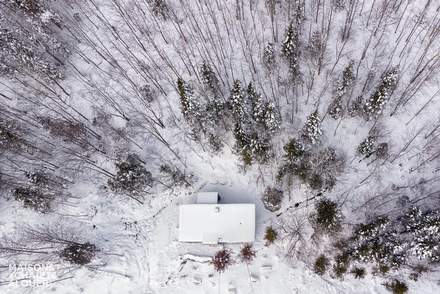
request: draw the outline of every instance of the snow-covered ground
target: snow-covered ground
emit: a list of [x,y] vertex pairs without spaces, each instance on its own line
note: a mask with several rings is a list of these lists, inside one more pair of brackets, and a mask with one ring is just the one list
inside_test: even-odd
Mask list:
[[[29,16],[20,26],[4,16],[14,10],[1,6],[2,29],[15,24],[18,33],[0,34],[3,54],[22,54],[26,49],[17,45],[21,39],[40,40],[38,25],[52,23],[49,34],[58,34],[68,46],[69,56],[56,55],[58,43],[48,37],[50,46],[38,45],[35,55],[51,52],[64,61],[63,78],[39,78],[37,61],[13,59],[14,75],[3,67],[0,87],[1,183],[0,214],[0,293],[357,293],[388,293],[383,284],[396,278],[406,283],[410,293],[439,293],[440,275],[436,266],[416,278],[408,279],[413,270],[409,267],[392,270],[386,276],[372,274],[373,264],[360,264],[368,270],[364,279],[357,279],[350,273],[338,280],[329,272],[321,276],[314,273],[313,264],[319,254],[336,255],[333,243],[339,238],[348,237],[355,225],[385,215],[396,219],[413,204],[425,210],[438,210],[439,132],[440,6],[435,1],[341,0],[282,1],[262,0],[193,0],[189,1],[83,0],[77,1],[46,1],[53,12],[47,10],[39,15],[41,23]],[[212,151],[203,136],[199,143],[193,139],[191,119],[182,115],[178,78],[192,86],[194,105],[212,102],[214,97],[227,101],[235,81],[240,80],[245,88],[251,81],[257,92],[279,111],[280,130],[269,138],[273,154],[266,162],[245,166],[239,152],[234,149],[234,116],[225,114],[227,122],[207,123],[206,130],[215,133],[224,145],[222,151]],[[195,203],[198,191],[220,193],[223,203],[254,203],[256,208],[255,258],[248,264],[241,262],[239,254],[243,244],[205,245],[179,242],[179,205]],[[300,139],[307,119],[318,110],[321,134],[310,128],[320,140],[311,139],[312,166],[326,146],[333,148],[343,166],[342,173],[333,172],[337,180],[333,189],[314,190],[297,178],[292,182],[276,180],[278,170],[285,161],[283,146],[293,138]],[[33,252],[11,253],[11,248],[23,248],[29,228],[58,228],[79,243],[89,242],[99,249],[91,262],[81,266],[71,264],[55,255]],[[42,214],[25,207],[10,195],[14,188],[33,185],[23,174],[36,169],[43,169],[62,183],[55,189],[41,188],[59,196],[51,213]],[[154,184],[142,191],[141,201],[132,194],[128,197],[111,190],[109,182],[117,172],[117,164],[129,153],[136,153],[154,180]],[[344,217],[342,234],[316,237],[308,219],[321,195],[337,202]],[[281,210],[269,212],[260,200],[267,186],[280,188],[284,193]],[[220,275],[209,261],[221,248],[231,249],[236,262]],[[34,274],[44,265],[50,265],[49,285],[28,286],[28,277],[14,276],[15,272]],[[360,155],[359,146],[370,136],[388,148],[383,157]],[[170,182],[159,169],[164,163],[185,172],[189,186]],[[81,133],[44,123],[45,116],[55,122],[79,122],[88,128],[85,144]],[[200,66],[207,62],[219,80],[215,95],[203,82]],[[301,243],[289,254],[289,225],[299,224],[307,242]],[[283,52],[288,42],[290,50],[299,49],[299,76],[295,77]],[[30,144],[24,150],[4,144],[10,136],[9,130]],[[342,73],[350,63],[356,78],[348,88],[341,87]],[[286,30],[299,20],[299,43],[286,39]],[[334,120],[328,111],[337,96],[341,98],[341,116]],[[279,238],[268,246],[264,236],[269,225],[276,229]],[[364,115],[348,115],[358,97],[362,97]],[[270,71],[264,53],[270,48],[276,53]],[[376,96],[382,109],[373,111],[369,107]],[[48,248],[36,243],[42,251],[58,250],[58,245]],[[153,90],[146,94],[144,86]]]

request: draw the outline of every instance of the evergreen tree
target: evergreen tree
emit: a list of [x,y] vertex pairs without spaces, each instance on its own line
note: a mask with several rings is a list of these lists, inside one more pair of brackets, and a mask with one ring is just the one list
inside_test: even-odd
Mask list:
[[337,119],[341,116],[343,108],[342,107],[342,99],[350,87],[353,85],[355,78],[353,71],[353,62],[349,62],[351,63],[344,69],[341,80],[338,83],[336,90],[336,94],[334,99],[330,105],[328,109],[328,113],[332,118]]
[[313,145],[315,145],[319,142],[319,138],[322,133],[322,131],[320,128],[320,121],[319,117],[318,110],[315,110],[312,114],[308,116],[304,128],[303,126],[302,134],[302,138],[306,140],[308,142]]
[[388,100],[390,95],[390,92],[394,90],[397,82],[397,74],[398,72],[396,68],[385,73],[381,80],[380,84],[376,90],[371,94],[368,100],[365,104],[363,110],[364,108],[365,118],[370,121],[373,117],[378,117],[382,111],[384,106]]
[[194,120],[198,120],[200,108],[200,106],[194,95],[192,87],[186,82],[182,78],[178,78],[177,84],[180,98],[180,103],[182,112],[186,119],[190,121]]

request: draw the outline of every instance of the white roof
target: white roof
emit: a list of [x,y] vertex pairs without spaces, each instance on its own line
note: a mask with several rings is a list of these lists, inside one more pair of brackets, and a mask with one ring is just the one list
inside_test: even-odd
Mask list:
[[231,243],[246,242],[254,242],[255,236],[255,204],[191,204],[187,205],[180,205],[179,228],[179,241],[184,242],[201,242],[207,244],[215,244],[219,242]]
[[218,192],[199,192],[197,196],[197,203],[200,204],[217,204],[218,202]]

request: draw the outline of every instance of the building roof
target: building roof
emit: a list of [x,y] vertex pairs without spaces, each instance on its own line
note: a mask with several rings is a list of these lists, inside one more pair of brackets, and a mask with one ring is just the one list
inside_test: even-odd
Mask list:
[[197,196],[197,203],[200,204],[217,204],[218,202],[218,192],[199,192]]
[[180,205],[179,228],[179,241],[184,242],[201,242],[206,244],[229,243],[253,242],[255,238],[255,204],[190,204],[188,205]]

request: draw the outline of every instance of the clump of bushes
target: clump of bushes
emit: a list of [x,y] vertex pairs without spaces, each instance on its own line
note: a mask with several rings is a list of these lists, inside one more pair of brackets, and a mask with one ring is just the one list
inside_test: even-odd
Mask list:
[[264,206],[266,209],[272,212],[279,210],[281,208],[281,204],[283,199],[283,191],[272,187],[267,187],[264,194],[263,193],[262,199]]
[[312,190],[319,191],[331,190],[334,186],[337,180],[336,176],[343,170],[345,163],[344,157],[338,155],[335,149],[331,147],[328,147],[320,150],[314,149],[310,149],[306,150],[303,143],[293,138],[284,147],[285,153],[284,155],[285,163],[279,168],[276,181],[281,182],[285,177],[290,183],[291,177],[296,177],[302,182],[308,185]]
[[23,202],[23,207],[28,208],[35,210],[36,212],[46,214],[52,211],[51,205],[54,198],[52,195],[46,194],[41,191],[41,190],[33,188],[23,187],[19,187],[11,191],[13,196],[15,200]]
[[129,154],[124,161],[116,164],[118,171],[114,178],[108,179],[108,184],[113,191],[119,193],[123,193],[128,195],[136,200],[140,202],[141,197],[140,193],[144,191],[146,187],[151,187],[153,180],[151,173],[147,171],[143,164],[140,160],[137,155],[133,154]]
[[330,266],[330,262],[328,258],[324,255],[322,253],[316,260],[314,264],[313,271],[317,274],[322,276],[323,275],[327,272]]
[[88,242],[82,244],[80,243],[72,243],[66,246],[60,253],[60,257],[65,260],[73,264],[80,265],[84,265],[90,263],[97,251],[97,249],[95,245]]

